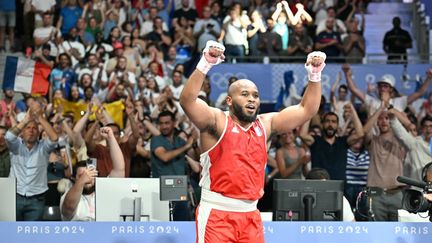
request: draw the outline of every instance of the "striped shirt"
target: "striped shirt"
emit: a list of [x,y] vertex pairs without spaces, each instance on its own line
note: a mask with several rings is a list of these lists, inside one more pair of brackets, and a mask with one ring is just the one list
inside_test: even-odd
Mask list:
[[346,180],[346,184],[366,185],[367,183],[368,170],[370,161],[369,152],[365,150],[359,153],[356,153],[349,149],[347,151]]

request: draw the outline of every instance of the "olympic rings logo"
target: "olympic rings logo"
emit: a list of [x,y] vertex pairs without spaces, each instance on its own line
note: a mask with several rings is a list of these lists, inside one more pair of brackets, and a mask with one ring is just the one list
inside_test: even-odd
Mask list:
[[231,72],[226,72],[222,73],[220,72],[216,72],[210,75],[210,77],[211,83],[219,89],[222,90],[226,90],[228,85],[228,79],[234,76],[238,78],[239,79],[248,79],[248,77],[246,73],[240,72],[235,72],[237,73]]

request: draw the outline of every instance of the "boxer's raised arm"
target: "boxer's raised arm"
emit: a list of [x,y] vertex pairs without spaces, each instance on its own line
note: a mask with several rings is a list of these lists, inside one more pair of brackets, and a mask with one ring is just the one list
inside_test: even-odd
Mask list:
[[195,71],[191,75],[185,85],[180,96],[180,103],[183,109],[191,121],[201,130],[206,129],[210,125],[215,124],[217,114],[222,114],[221,110],[209,106],[202,100],[198,98],[198,94],[201,89],[204,80],[207,73],[211,68],[213,66],[222,62],[224,58],[223,53],[225,49],[223,45],[214,41],[208,41],[200,61],[197,66]]
[[310,119],[317,113],[321,99],[321,72],[325,65],[325,61],[326,57],[325,53],[315,51],[308,55],[305,67],[308,73],[309,82],[300,104],[288,107],[277,113],[270,113],[271,132],[285,132],[295,128],[303,124]]

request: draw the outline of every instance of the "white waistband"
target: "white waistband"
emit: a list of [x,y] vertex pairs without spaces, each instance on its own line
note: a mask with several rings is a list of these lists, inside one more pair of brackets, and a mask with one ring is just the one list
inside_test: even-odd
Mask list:
[[222,194],[211,191],[203,188],[201,194],[201,199],[200,204],[203,206],[207,206],[219,210],[227,211],[242,212],[247,212],[256,211],[257,207],[258,200],[253,201],[249,200],[242,200],[223,196]]

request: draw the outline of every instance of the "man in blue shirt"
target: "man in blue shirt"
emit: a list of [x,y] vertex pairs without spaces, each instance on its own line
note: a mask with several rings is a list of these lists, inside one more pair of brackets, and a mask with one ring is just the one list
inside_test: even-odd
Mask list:
[[[161,135],[153,137],[151,140],[151,158],[152,178],[158,178],[163,175],[186,175],[186,161],[185,154],[192,146],[194,141],[190,136],[187,142],[175,134],[175,118],[174,114],[168,111],[163,111],[159,114],[158,118]],[[187,202],[174,202],[173,217],[174,221],[186,221],[191,220],[190,210]]]
[[[50,124],[43,116],[43,111],[37,101],[33,101],[24,119],[17,125],[8,130],[5,137],[11,156],[11,161],[10,178],[15,178],[17,182],[16,209],[16,221],[36,221],[42,219],[45,201],[45,193],[48,189],[47,182],[47,170],[49,154],[54,150],[57,144],[58,136]],[[39,139],[40,133],[38,125],[42,127],[46,133],[48,139]]]

